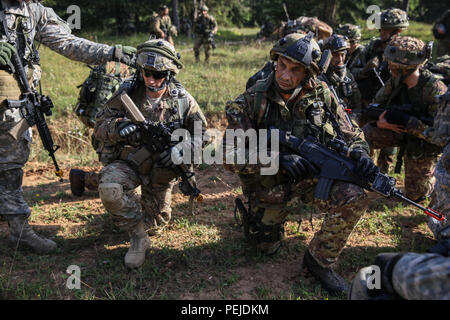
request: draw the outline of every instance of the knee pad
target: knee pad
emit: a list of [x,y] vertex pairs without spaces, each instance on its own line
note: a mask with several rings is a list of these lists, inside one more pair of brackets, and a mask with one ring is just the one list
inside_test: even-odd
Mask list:
[[123,205],[124,190],[122,185],[115,183],[100,183],[98,188],[100,197],[105,207],[109,211],[115,211],[120,209]]

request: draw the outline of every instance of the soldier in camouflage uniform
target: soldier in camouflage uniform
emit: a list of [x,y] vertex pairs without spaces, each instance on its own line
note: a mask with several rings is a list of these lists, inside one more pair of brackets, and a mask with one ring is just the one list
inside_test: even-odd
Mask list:
[[336,30],[335,33],[346,37],[348,41],[350,46],[347,54],[345,63],[348,71],[353,74],[353,68],[361,68],[362,64],[360,60],[360,55],[364,49],[364,46],[360,44],[361,36],[361,30],[360,26],[351,24],[345,24],[343,25],[339,24],[339,26]]
[[450,9],[447,9],[442,15],[435,23],[432,30],[434,36],[437,40],[438,43],[435,56],[438,57],[450,54]]
[[218,30],[218,26],[216,21],[214,17],[210,16],[208,13],[209,10],[207,6],[202,6],[200,9],[201,13],[194,22],[194,33],[196,38],[195,40],[194,47],[195,59],[197,63],[200,61],[200,48],[203,44],[205,52],[205,62],[208,63],[210,55],[210,51],[212,47],[212,37],[216,34]]
[[[434,119],[439,108],[434,96],[443,94],[447,88],[442,82],[425,69],[421,68],[431,54],[431,48],[420,40],[415,38],[398,36],[392,40],[386,48],[384,55],[389,64],[389,69],[393,75],[387,82],[384,88],[377,93],[374,102],[386,107],[394,105],[411,105],[413,115],[398,111],[389,110],[381,115],[378,121],[370,123],[363,127],[366,139],[371,147],[376,148],[405,146],[405,188],[407,196],[416,201],[422,201],[425,197],[430,195],[433,189],[433,173],[438,155],[443,151],[441,147],[433,144],[430,138],[422,134],[428,126],[418,119],[430,118]],[[391,119],[389,124],[386,119]]]
[[325,42],[323,49],[331,51],[332,55],[331,61],[326,73],[322,73],[319,77],[319,79],[327,83],[328,86],[332,86],[338,95],[337,99],[342,99],[346,109],[352,109],[359,110],[362,108],[361,99],[361,94],[358,88],[358,86],[352,74],[347,70],[345,62],[347,53],[350,46],[346,40],[341,36],[334,34]]
[[9,134],[9,130],[22,120],[22,115],[18,109],[6,109],[5,99],[12,99],[17,100],[21,94],[21,90],[17,81],[11,71],[11,57],[16,51],[21,58],[32,87],[36,88],[40,79],[39,55],[33,44],[35,40],[47,46],[51,49],[70,59],[90,64],[100,64],[113,60],[131,64],[134,48],[101,44],[95,43],[72,35],[69,27],[51,8],[45,7],[37,1],[2,1],[1,22],[7,29],[9,33],[5,35],[2,27],[0,45],[0,154],[0,215],[8,221],[9,229],[8,241],[15,245],[23,244],[30,247],[37,253],[47,253],[53,251],[56,247],[56,243],[51,240],[38,236],[31,228],[28,223],[28,218],[31,213],[30,209],[24,199],[22,187],[23,167],[27,161],[30,153],[31,135],[31,129],[27,130],[16,142]]
[[[119,96],[122,92],[126,92],[148,120],[161,123],[173,129],[184,128],[194,135],[194,122],[200,122],[206,129],[206,119],[194,98],[181,87],[175,84],[171,79],[183,67],[173,46],[165,40],[155,39],[138,46],[137,73],[134,82],[125,82],[114,97],[107,103],[105,108],[97,116],[95,136],[100,143],[99,152],[101,162],[105,165],[100,174],[99,194],[105,208],[120,228],[127,231],[130,236],[130,247],[125,257],[125,266],[135,269],[143,264],[146,250],[151,246],[147,233],[147,227],[154,232],[161,231],[163,227],[169,223],[171,216],[171,198],[176,176],[170,166],[174,164],[170,160],[161,159],[159,154],[141,156],[145,149],[141,144],[139,129],[134,123],[128,120]],[[141,185],[142,197],[138,196],[135,189]]]
[[[330,268],[336,261],[354,227],[366,210],[367,206],[366,196],[363,190],[355,185],[337,182],[333,185],[329,201],[319,201],[314,198],[314,192],[317,182],[314,178],[315,167],[304,158],[281,149],[278,157],[281,169],[276,175],[260,175],[261,165],[248,164],[244,165],[225,163],[225,168],[238,174],[241,180],[244,195],[249,199],[251,209],[249,215],[243,219],[245,237],[262,252],[268,255],[274,254],[280,246],[284,233],[284,223],[288,213],[298,213],[299,208],[305,203],[317,205],[323,212],[327,212],[321,230],[316,233],[305,253],[303,261],[305,266],[321,283],[324,288],[333,294],[344,292],[348,289],[345,281]],[[308,135],[316,136],[320,142],[326,144],[331,138],[341,135],[347,142],[350,149],[361,155],[358,166],[360,174],[367,174],[376,169],[368,154],[369,149],[360,129],[351,125],[346,119],[344,110],[338,106],[336,101],[325,84],[316,78],[321,70],[319,63],[321,56],[320,48],[313,38],[313,32],[288,47],[283,54],[278,54],[276,68],[267,78],[260,80],[252,87],[226,106],[226,114],[229,124],[228,129],[266,129],[271,125],[289,132],[301,139]],[[225,150],[232,150],[232,158],[243,151],[236,148],[233,141],[224,140]],[[251,150],[246,149],[245,154],[249,154]]]
[[176,27],[172,25],[171,19],[169,13],[169,9],[165,4],[159,8],[159,13],[152,18],[151,22],[150,31],[151,35],[153,35],[158,39],[163,39],[169,42],[174,46],[173,37],[171,36],[176,36],[177,32]]
[[[359,57],[360,61],[359,66],[353,66],[351,70],[357,82],[363,98],[363,106],[371,102],[377,92],[382,86],[379,80],[372,69],[375,68],[383,82],[386,82],[390,76],[386,62],[383,62],[383,53],[386,46],[392,38],[398,35],[409,26],[407,13],[402,10],[395,8],[390,8],[380,13],[380,25],[378,26],[380,34],[380,38],[374,38],[364,48]],[[388,173],[392,164],[394,161],[394,157],[397,152],[397,148],[383,148],[380,152],[378,157],[377,164],[382,172]]]

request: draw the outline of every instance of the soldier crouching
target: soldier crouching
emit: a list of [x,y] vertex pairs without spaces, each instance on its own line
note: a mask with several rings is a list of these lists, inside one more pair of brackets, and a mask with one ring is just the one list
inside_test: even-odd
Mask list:
[[[333,294],[346,292],[348,288],[347,282],[330,268],[337,260],[356,224],[366,211],[367,205],[365,191],[356,185],[340,182],[334,182],[328,201],[319,201],[313,197],[317,183],[313,173],[318,171],[310,162],[298,155],[280,147],[279,160],[281,170],[276,175],[262,175],[261,170],[264,166],[260,164],[248,164],[243,165],[226,163],[225,168],[238,174],[242,182],[244,195],[249,198],[250,208],[250,215],[244,223],[244,231],[247,239],[263,252],[269,255],[275,253],[280,247],[284,232],[283,225],[289,213],[297,213],[302,204],[312,204],[327,212],[320,231],[315,234],[304,255],[303,264],[321,283],[326,290]],[[311,33],[300,39],[285,38],[290,42],[283,51],[273,52],[277,57],[274,71],[266,78],[259,81],[235,100],[226,106],[226,113],[229,124],[228,129],[266,129],[272,126],[289,132],[300,139],[310,136],[316,137],[320,143],[326,144],[332,139],[338,136],[346,141],[350,149],[361,154],[358,164],[358,174],[366,175],[377,169],[368,155],[369,148],[363,137],[362,131],[348,122],[344,110],[338,106],[337,102],[325,83],[318,80],[317,76],[321,71],[321,54],[320,50]],[[231,146],[231,141],[224,140],[227,150],[233,150],[236,156],[243,151]]]
[[[163,124],[172,129],[183,128],[194,134],[194,123],[198,121],[206,128],[206,120],[196,101],[178,82],[175,86],[174,77],[183,66],[173,46],[165,40],[155,39],[138,46],[138,69],[134,81],[125,83],[115,96],[106,104],[106,108],[98,114],[95,130],[95,137],[101,142],[100,159],[105,165],[100,174],[99,194],[106,211],[111,214],[115,223],[122,229],[128,231],[130,238],[130,247],[125,257],[125,265],[133,269],[142,265],[145,259],[145,253],[151,244],[147,234],[147,227],[153,232],[159,232],[169,223],[171,216],[171,193],[177,177],[171,167],[173,163],[170,159],[162,158],[160,154],[152,154],[140,158],[140,152],[144,149],[139,127],[126,117],[119,95],[125,91],[135,103],[147,120]],[[139,197],[135,190],[140,185],[143,194]]]

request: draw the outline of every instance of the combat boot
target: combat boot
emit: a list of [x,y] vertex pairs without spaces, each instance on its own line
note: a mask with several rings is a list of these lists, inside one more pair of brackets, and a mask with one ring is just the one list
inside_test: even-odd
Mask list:
[[308,249],[307,249],[304,255],[303,262],[303,267],[307,268],[310,273],[319,281],[324,289],[328,292],[333,295],[343,294],[347,295],[349,290],[349,284],[340,276],[336,273],[330,268],[323,267],[313,258]]
[[130,239],[130,247],[124,259],[126,267],[131,268],[138,268],[144,263],[145,259],[146,250],[150,248],[150,240],[145,230],[144,225],[141,221],[133,230],[129,231]]
[[9,218],[8,219],[9,231],[8,242],[13,246],[24,245],[30,248],[35,252],[39,254],[44,254],[49,253],[55,250],[57,246],[55,242],[49,239],[40,236],[35,233],[32,229],[28,223],[27,217],[19,215]]
[[69,178],[71,191],[73,195],[80,197],[84,194],[85,188],[85,173],[83,170],[75,169],[71,169],[70,171]]

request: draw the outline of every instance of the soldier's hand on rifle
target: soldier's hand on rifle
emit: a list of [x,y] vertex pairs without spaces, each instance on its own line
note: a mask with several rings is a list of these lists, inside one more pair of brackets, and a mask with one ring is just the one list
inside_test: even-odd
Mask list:
[[357,150],[353,150],[350,154],[350,157],[357,161],[356,168],[356,173],[361,177],[371,177],[375,174],[379,172],[379,168],[378,168],[370,157],[365,151],[359,149],[355,149]]
[[379,61],[378,57],[375,57],[370,60],[369,60],[362,70],[363,73],[366,74],[370,72],[373,68],[376,68],[376,70],[379,66]]
[[119,122],[118,127],[119,136],[128,142],[129,144],[134,146],[139,144],[141,136],[140,133],[138,126],[129,120],[121,120],[123,121]]
[[173,142],[173,145],[169,148],[160,154],[159,164],[166,168],[171,168],[175,166],[175,164],[179,164],[182,163],[183,159],[184,153],[185,148],[191,149],[191,145],[190,142]]
[[295,184],[309,177],[312,177],[320,172],[307,160],[300,156],[295,154],[280,153],[280,165],[283,170],[283,173],[287,174],[293,184]]
[[136,63],[136,57],[137,49],[133,47],[129,46],[115,45],[114,48],[113,57],[113,61],[120,62],[126,65],[134,67]]
[[14,46],[6,42],[0,42],[0,66],[3,67],[8,66],[10,62],[12,55],[17,52]]
[[385,129],[393,131],[397,133],[405,133],[406,131],[404,127],[404,126],[397,124],[390,123],[386,118],[387,111],[384,111],[380,116],[377,122],[376,123],[378,128]]
[[386,119],[389,123],[401,125],[401,126],[406,127],[412,116],[400,110],[394,109],[389,109],[385,115]]

